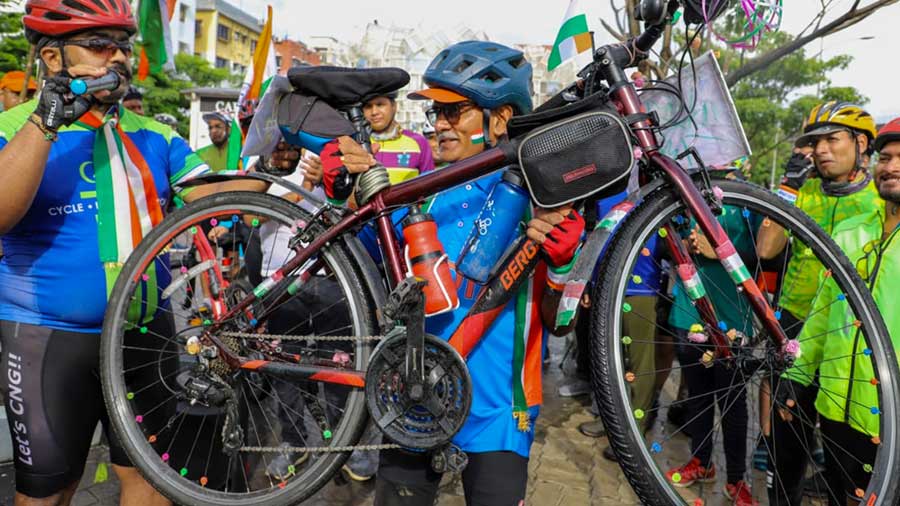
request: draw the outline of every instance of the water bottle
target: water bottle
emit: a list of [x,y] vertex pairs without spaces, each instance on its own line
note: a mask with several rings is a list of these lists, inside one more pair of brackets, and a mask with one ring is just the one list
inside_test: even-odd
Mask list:
[[459,301],[446,252],[437,235],[437,227],[432,215],[423,213],[413,206],[410,213],[402,222],[405,244],[404,253],[409,274],[427,280],[427,285],[422,289],[425,296],[425,315],[432,316],[459,308]]
[[476,220],[457,261],[457,271],[470,279],[482,284],[488,281],[494,267],[518,232],[518,226],[530,202],[529,196],[524,186],[524,179],[517,170],[507,170],[493,188]]

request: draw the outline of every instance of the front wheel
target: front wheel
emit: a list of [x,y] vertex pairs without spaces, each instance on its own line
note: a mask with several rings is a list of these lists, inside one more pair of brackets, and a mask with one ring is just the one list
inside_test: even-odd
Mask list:
[[[717,259],[705,257],[701,246],[691,256],[701,281],[686,290],[669,261],[667,240],[692,242],[693,219],[677,193],[667,186],[647,196],[627,217],[613,237],[591,298],[593,386],[612,447],[636,494],[644,504],[807,504],[804,493],[835,504],[893,504],[898,488],[889,484],[898,459],[898,366],[890,338],[871,295],[850,262],[831,239],[805,215],[760,187],[736,181],[715,179],[714,184],[724,192],[724,210],[718,218],[754,280],[758,281],[787,335],[797,338],[802,352],[792,367],[781,362],[774,341],[751,311],[743,293]],[[793,255],[763,261],[757,253],[756,240],[760,227],[783,226]],[[790,263],[806,262],[804,269],[814,272],[808,311],[789,310],[781,306],[784,293],[796,289],[800,278]],[[715,312],[716,324],[699,316],[693,300],[705,295]],[[729,357],[714,346],[710,337],[717,331],[728,338]],[[797,399],[792,409],[779,411],[774,400]],[[826,479],[814,478],[818,470]]]
[[[363,389],[310,380],[290,380],[249,369],[231,368],[205,336],[206,329],[216,323],[220,341],[237,355],[253,360],[366,370],[372,343],[364,338],[378,333],[371,293],[342,238],[325,247],[296,272],[286,273],[282,283],[258,283],[286,263],[293,253],[287,245],[298,229],[310,222],[310,215],[286,200],[267,195],[241,192],[209,196],[171,214],[146,236],[123,267],[108,304],[101,344],[101,373],[106,403],[114,429],[133,463],[151,484],[179,505],[294,505],[318,491],[339,469],[350,453],[342,448],[357,443],[367,420]],[[254,292],[257,300],[228,321],[221,320],[226,311]]]

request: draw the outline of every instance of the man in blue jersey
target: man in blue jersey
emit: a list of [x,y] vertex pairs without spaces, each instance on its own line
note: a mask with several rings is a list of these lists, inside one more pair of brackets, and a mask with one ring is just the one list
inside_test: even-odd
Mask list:
[[[528,472],[528,458],[534,435],[534,424],[541,402],[541,356],[545,322],[554,321],[559,294],[547,288],[548,278],[560,279],[571,263],[583,232],[583,219],[568,207],[555,210],[536,209],[524,232],[541,245],[545,259],[502,312],[467,359],[472,380],[473,396],[470,415],[452,441],[468,454],[469,462],[462,476],[468,505],[518,505],[524,501]],[[439,53],[426,72],[424,80],[429,87],[409,97],[436,101],[429,113],[437,130],[442,160],[452,163],[476,155],[505,137],[507,121],[514,115],[531,112],[531,69],[521,52],[495,43],[470,41],[454,45]],[[389,506],[433,504],[441,476],[430,468],[430,457],[398,451],[382,452],[376,483],[376,506]],[[435,195],[426,208],[438,225],[438,236],[450,258],[457,258],[488,195],[502,173],[496,173]],[[474,302],[481,286],[457,274],[459,309],[427,318],[425,332],[448,339]],[[335,160],[323,157],[324,171],[334,170]],[[460,60],[474,62],[461,72]],[[493,81],[478,77],[486,75],[501,76]]]
[[[36,47],[46,77],[39,97],[0,115],[0,230],[6,255],[0,262],[0,333],[4,382],[0,386],[5,394],[16,469],[16,505],[69,505],[80,480],[96,423],[107,419],[99,379],[99,336],[109,291],[123,262],[143,236],[160,221],[168,204],[181,195],[186,201],[228,189],[265,190],[264,183],[240,181],[199,187],[180,193],[176,185],[208,169],[172,129],[117,105],[130,85],[132,48],[131,37],[137,29],[128,0],[27,0],[24,19],[26,37]],[[121,482],[121,505],[156,505],[169,504],[132,467],[114,435],[108,432],[113,468]],[[113,71],[119,76],[118,88],[81,97],[68,90],[72,77],[99,78]],[[300,153],[283,146],[267,161],[269,167],[293,168]],[[171,335],[172,320],[160,317],[152,325],[160,335]]]

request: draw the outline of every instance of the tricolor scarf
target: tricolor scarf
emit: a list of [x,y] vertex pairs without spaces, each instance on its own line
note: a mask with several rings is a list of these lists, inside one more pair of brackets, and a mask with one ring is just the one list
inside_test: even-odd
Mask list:
[[[91,113],[85,114],[79,121],[96,130],[93,153],[93,161],[97,192],[98,218],[98,240],[100,260],[106,273],[107,295],[108,297],[125,261],[144,236],[163,219],[163,213],[158,196],[158,192],[150,169],[142,154],[120,125],[118,111],[114,108],[101,120]],[[152,272],[142,278],[146,283]]]

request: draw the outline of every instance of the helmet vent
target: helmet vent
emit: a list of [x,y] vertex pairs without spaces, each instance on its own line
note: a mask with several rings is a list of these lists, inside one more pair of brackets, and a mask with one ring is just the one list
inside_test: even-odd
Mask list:
[[92,10],[88,7],[81,3],[74,0],[62,0],[62,4],[70,8],[92,15],[96,14],[96,12]]
[[467,60],[463,60],[451,70],[455,73],[461,73],[471,66],[473,62]]
[[522,67],[522,66],[526,64],[526,61],[524,57],[519,57],[509,61],[509,62],[512,67],[517,69]]
[[53,12],[46,12],[43,17],[50,20],[57,21],[67,21],[72,20],[70,16],[64,14]]
[[489,83],[493,83],[499,81],[503,79],[503,76],[493,71],[489,71],[481,78],[485,81]]

